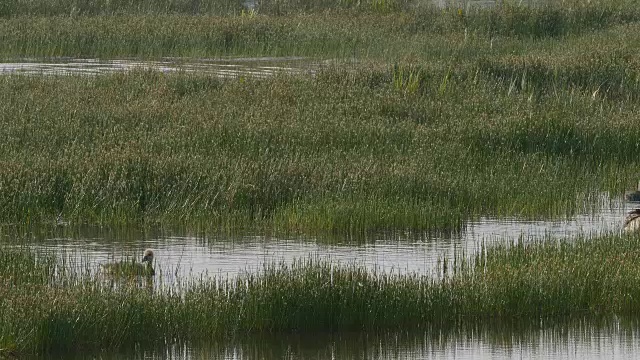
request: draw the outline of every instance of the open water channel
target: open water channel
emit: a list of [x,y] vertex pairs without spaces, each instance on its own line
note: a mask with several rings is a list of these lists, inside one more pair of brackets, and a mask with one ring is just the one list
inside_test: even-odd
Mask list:
[[[484,247],[513,242],[563,239],[619,232],[626,213],[639,204],[619,200],[617,196],[603,194],[596,205],[586,204],[584,213],[556,221],[528,221],[512,218],[479,218],[465,223],[460,231],[452,234],[381,233],[364,239],[301,237],[277,237],[256,233],[238,235],[202,234],[181,230],[161,228],[141,229],[109,229],[78,226],[61,221],[54,235],[34,236],[17,244],[11,233],[0,233],[0,242],[5,246],[28,246],[40,251],[57,250],[96,271],[103,264],[127,257],[141,257],[145,248],[155,249],[157,275],[154,285],[159,288],[172,287],[186,279],[204,276],[233,277],[244,272],[259,272],[266,265],[311,258],[327,261],[338,266],[355,264],[377,272],[436,274],[438,261],[459,256],[472,256]],[[330,334],[309,338],[293,335],[235,340],[220,344],[206,344],[202,346],[171,345],[163,349],[144,349],[128,354],[96,353],[99,358],[133,358],[312,359],[496,359],[543,359],[554,358],[577,359],[631,359],[640,354],[640,325],[626,323],[614,318],[595,323],[589,321],[539,326],[533,328],[507,327],[493,330],[453,329],[446,330],[438,329],[422,334],[393,333],[389,334]],[[56,59],[49,62],[20,61],[0,64],[0,74],[55,75],[81,74],[90,75],[144,69],[206,73],[222,77],[254,76],[263,77],[282,72],[312,74],[324,64],[301,58],[204,60],[186,63],[179,59],[148,62],[117,60]]]

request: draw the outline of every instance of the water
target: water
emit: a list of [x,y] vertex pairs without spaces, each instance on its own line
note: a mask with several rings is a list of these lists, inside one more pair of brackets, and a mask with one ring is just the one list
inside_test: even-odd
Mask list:
[[[143,249],[150,248],[155,251],[156,269],[167,276],[159,277],[155,285],[162,287],[173,287],[176,281],[192,278],[198,279],[202,276],[233,277],[246,272],[259,272],[267,265],[292,262],[297,259],[318,259],[340,265],[355,264],[376,272],[436,274],[438,262],[445,258],[450,260],[461,256],[472,257],[483,247],[521,241],[536,241],[615,233],[619,232],[626,213],[637,205],[630,202],[614,201],[603,195],[599,209],[594,213],[586,213],[563,220],[551,221],[545,220],[527,221],[511,218],[482,218],[466,223],[459,233],[445,235],[402,233],[380,234],[356,241],[347,238],[295,237],[273,237],[262,234],[228,235],[200,235],[183,231],[160,228],[147,230],[117,230],[67,225],[59,227],[57,234],[35,238],[31,246],[39,250],[59,250],[97,270],[103,264],[129,257],[142,258]],[[12,235],[4,234],[2,240],[10,242]]]
[[[161,349],[114,354],[110,352],[99,354],[99,358],[133,358],[192,359],[196,358],[240,360],[245,359],[450,359],[577,359],[581,360],[598,359],[635,359],[640,350],[640,334],[638,324],[624,324],[614,318],[597,324],[581,321],[577,321],[534,328],[490,327],[486,329],[454,330],[448,331],[440,330],[410,334],[401,332],[377,334],[361,333],[316,334],[311,337],[293,334],[230,340],[223,343],[212,343],[199,346],[175,345]],[[67,353],[59,358],[68,359],[75,357]],[[86,358],[87,354],[82,352],[76,358]],[[56,358],[49,353],[46,358]]]
[[291,74],[307,74],[311,75],[328,62],[320,62],[301,57],[262,57],[257,58],[197,59],[166,58],[160,61],[116,60],[83,59],[71,58],[54,58],[47,62],[25,59],[7,63],[0,63],[0,74],[55,75],[95,75],[138,70],[151,70],[165,72],[178,72],[206,74],[223,78],[238,77],[242,76],[260,78],[284,73]]
[[449,7],[470,9],[471,8],[485,8],[489,7],[502,6],[503,3],[507,3],[516,5],[521,6],[533,6],[541,4],[545,4],[546,0],[506,0],[508,1],[500,0],[432,0],[436,7],[445,8]]

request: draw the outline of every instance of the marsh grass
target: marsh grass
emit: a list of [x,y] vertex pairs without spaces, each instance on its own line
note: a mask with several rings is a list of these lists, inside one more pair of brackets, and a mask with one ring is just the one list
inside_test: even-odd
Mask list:
[[[458,230],[466,219],[481,215],[537,217],[560,217],[571,215],[602,191],[623,192],[626,185],[636,183],[637,121],[638,107],[626,98],[612,96],[594,100],[590,88],[600,81],[585,79],[582,90],[570,81],[558,81],[555,94],[548,91],[510,90],[509,83],[487,69],[459,67],[449,78],[446,93],[441,93],[441,82],[450,69],[404,66],[376,69],[325,69],[314,77],[282,76],[262,80],[242,79],[219,80],[199,75],[141,72],[94,77],[34,77],[12,76],[0,78],[2,136],[8,140],[0,145],[0,204],[3,223],[54,223],[58,216],[73,222],[121,224],[138,222],[201,223],[223,227],[259,226],[287,231],[376,231],[389,229]],[[620,83],[631,81],[637,74],[628,71]]]
[[165,11],[88,16],[12,16],[0,19],[1,56],[178,57],[297,55],[354,59],[317,68],[313,76],[283,75],[261,80],[251,78],[217,79],[202,74],[139,72],[91,77],[42,77],[2,76],[0,82],[0,154],[0,223],[28,226],[54,222],[59,216],[73,223],[124,225],[132,223],[202,224],[227,229],[252,227],[300,232],[358,233],[391,230],[458,232],[467,220],[483,216],[515,216],[523,218],[559,218],[575,214],[603,193],[618,194],[637,183],[639,69],[634,45],[638,40],[637,8],[628,3],[594,2],[587,5],[522,7],[509,3],[488,9],[411,7],[379,12],[354,10],[355,2],[319,2],[316,6],[338,7],[328,11],[304,10],[294,1],[277,3],[292,8],[279,17],[258,12],[237,16],[195,16]]
[[383,14],[393,12],[398,12],[404,10],[408,10],[415,5],[415,1],[407,0],[366,0],[362,1],[350,0],[323,0],[311,2],[302,0],[257,0],[255,8],[258,12],[273,15],[283,15],[295,13],[312,13],[341,10],[356,10],[360,12],[366,12],[379,13]]
[[[42,283],[37,276],[23,278],[22,286],[4,287],[4,296],[0,298],[0,343],[19,352],[42,352],[84,349],[147,347],[162,343],[215,341],[245,335],[292,333],[304,334],[357,331],[426,331],[480,327],[501,323],[539,324],[570,319],[595,319],[614,316],[631,321],[637,318],[640,267],[635,260],[640,244],[638,236],[622,237],[611,235],[594,238],[582,238],[558,241],[550,239],[526,244],[521,241],[484,250],[472,259],[460,257],[443,273],[428,276],[389,274],[367,272],[356,265],[337,265],[311,259],[301,260],[293,264],[268,265],[261,273],[243,275],[237,278],[191,280],[181,293],[168,290],[150,290],[135,286],[119,287],[101,286],[95,275],[86,274],[71,282],[67,279],[71,271],[62,271]],[[38,257],[25,250],[8,250],[1,253],[3,262],[21,262],[14,259],[32,259],[24,273],[41,273],[48,266],[33,260]],[[13,273],[3,268],[0,277],[4,282]]]
[[409,0],[368,0],[364,1],[342,0],[321,0],[312,2],[296,0],[258,0],[250,2],[235,0],[171,0],[149,1],[117,0],[113,1],[103,0],[92,1],[86,0],[55,0],[51,1],[35,0],[18,0],[0,4],[0,17],[33,16],[87,16],[134,14],[147,15],[170,14],[231,16],[235,15],[246,14],[250,11],[272,15],[279,15],[295,13],[313,13],[334,10],[341,10],[352,9],[360,11],[380,13],[387,13],[408,9],[411,5]]
[[[0,38],[3,44],[0,55],[5,58],[35,57],[146,58],[175,57],[207,58],[225,56],[307,56],[325,58],[368,58],[383,59],[392,63],[404,58],[418,58],[428,62],[443,61],[454,54],[460,43],[466,43],[468,57],[497,52],[511,53],[519,47],[537,53],[541,42],[563,41],[563,46],[570,42],[565,38],[583,36],[589,39],[599,32],[636,24],[640,18],[640,12],[634,2],[598,2],[536,6],[519,6],[511,4],[496,7],[463,9],[456,7],[440,9],[430,6],[406,5],[402,0],[334,1],[261,1],[254,10],[242,10],[241,4],[187,2],[196,8],[197,17],[191,10],[173,10],[182,0],[164,0],[160,2],[109,2],[114,9],[102,8],[101,2],[92,2],[96,9],[78,10],[84,16],[66,16],[67,12],[82,8],[48,2],[32,1],[33,7],[53,7],[61,10],[29,10],[25,5],[5,10],[5,17],[0,17]],[[625,34],[637,39],[637,31],[632,30]],[[208,7],[221,7],[221,11],[203,9]],[[149,8],[157,3],[157,9]],[[627,39],[629,45],[635,42]]]
[[452,23],[458,23],[470,31],[487,33],[491,36],[514,36],[524,38],[535,38],[556,37],[604,29],[612,26],[638,21],[640,16],[635,1],[606,1],[584,2],[580,1],[558,2],[537,1],[533,1],[533,5],[524,4],[519,1],[503,1],[501,5],[493,9],[470,8],[460,11],[454,7],[452,13]]

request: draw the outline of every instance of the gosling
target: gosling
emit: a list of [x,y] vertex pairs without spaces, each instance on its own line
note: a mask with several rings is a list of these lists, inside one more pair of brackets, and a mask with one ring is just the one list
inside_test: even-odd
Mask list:
[[142,262],[139,263],[132,259],[104,265],[103,267],[107,270],[109,274],[122,277],[135,276],[155,276],[155,271],[153,267],[154,252],[150,249],[146,249],[143,255]]
[[146,262],[146,266],[144,270],[145,271],[145,275],[149,275],[151,276],[155,275],[155,271],[153,267],[153,262],[154,254],[152,250],[147,248],[144,252],[143,256],[142,263]]
[[625,219],[623,227],[623,231],[626,232],[634,232],[640,230],[640,209],[634,209],[630,211]]

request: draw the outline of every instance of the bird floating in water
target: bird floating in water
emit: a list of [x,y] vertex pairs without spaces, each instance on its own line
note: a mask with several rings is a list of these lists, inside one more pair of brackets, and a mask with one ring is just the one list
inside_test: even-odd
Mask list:
[[628,214],[624,221],[623,230],[626,232],[632,232],[640,230],[640,209],[632,209]]
[[132,276],[152,276],[156,274],[153,266],[154,252],[150,249],[145,249],[143,256],[142,261],[138,262],[134,259],[122,261],[116,263],[106,264],[103,266],[110,275],[125,277]]

